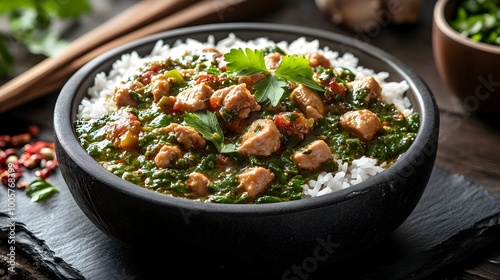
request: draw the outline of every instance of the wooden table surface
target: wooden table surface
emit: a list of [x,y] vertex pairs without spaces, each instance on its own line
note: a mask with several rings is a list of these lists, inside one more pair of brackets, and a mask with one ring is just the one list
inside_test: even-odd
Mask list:
[[[424,0],[424,4],[419,22],[411,26],[400,27],[392,26],[385,26],[369,33],[357,33],[332,24],[318,9],[313,0],[285,0],[280,7],[267,12],[264,6],[261,14],[257,17],[241,19],[247,21],[293,24],[327,30],[358,38],[364,42],[369,43],[391,54],[408,65],[423,78],[435,95],[441,114],[441,129],[436,163],[450,172],[462,174],[470,180],[481,185],[492,194],[500,196],[500,138],[499,117],[487,121],[464,109],[462,101],[455,97],[441,80],[438,74],[433,57],[431,34],[433,0]],[[453,270],[445,273],[445,279],[500,279],[500,242],[463,263]],[[57,92],[9,111],[6,115],[29,120],[41,125],[43,136],[52,137],[52,115]],[[130,0],[126,1],[110,1],[113,5],[104,5],[80,25],[75,27],[73,32],[67,35],[70,40],[134,2]]]

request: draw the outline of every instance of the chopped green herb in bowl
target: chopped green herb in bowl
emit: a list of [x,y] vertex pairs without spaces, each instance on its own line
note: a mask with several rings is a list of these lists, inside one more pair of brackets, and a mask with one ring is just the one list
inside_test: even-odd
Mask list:
[[456,18],[450,23],[452,27],[463,35],[475,41],[500,46],[500,0],[463,0],[459,2],[456,14]]

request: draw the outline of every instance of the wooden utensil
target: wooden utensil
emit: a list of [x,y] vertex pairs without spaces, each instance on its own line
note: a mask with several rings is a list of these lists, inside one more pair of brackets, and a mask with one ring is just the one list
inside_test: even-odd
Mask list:
[[[93,58],[115,47],[139,38],[170,29],[188,25],[241,19],[244,16],[252,15],[263,10],[262,7],[271,8],[279,1],[257,0],[219,0],[185,1],[190,4],[187,8],[183,0],[169,0],[171,6],[163,5],[158,6],[161,11],[170,15],[145,25],[148,20],[144,16],[134,24],[119,24],[131,19],[132,15],[144,9],[145,2],[152,4],[159,1],[148,0],[139,3],[119,15],[107,23],[92,32],[93,36],[87,35],[72,43],[70,48],[58,56],[46,59],[29,70],[0,87],[0,112],[8,110],[58,89],[79,68]],[[113,35],[107,35],[106,39],[100,38],[99,42],[85,43],[80,47],[75,43],[92,41],[94,37],[116,28]],[[134,31],[129,32],[133,27],[143,25]],[[103,43],[111,38],[116,38],[106,43]],[[116,34],[126,34],[120,37]],[[156,14],[152,17],[159,18]]]

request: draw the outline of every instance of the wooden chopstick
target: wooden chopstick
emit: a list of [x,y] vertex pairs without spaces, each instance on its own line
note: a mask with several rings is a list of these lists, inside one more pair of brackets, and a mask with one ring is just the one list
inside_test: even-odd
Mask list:
[[66,55],[75,57],[112,40],[123,35],[145,26],[172,14],[191,5],[201,0],[143,0],[126,9],[114,17],[107,21],[78,38],[65,48],[62,55]]
[[25,93],[27,89],[36,84],[43,79],[56,70],[64,68],[65,64],[83,55],[89,51],[125,34],[137,29],[145,26],[155,21],[168,16],[201,0],[145,0],[137,3],[106,22],[102,25],[81,36],[70,44],[57,56],[45,59],[25,72],[9,81],[0,87],[0,111],[4,111],[14,107],[14,105],[20,104],[21,100],[32,100],[29,93]]
[[[92,59],[106,51],[123,44],[139,38],[163,31],[183,26],[214,22],[237,20],[260,13],[264,7],[268,9],[274,8],[281,0],[205,0],[196,3],[169,16],[115,39],[88,52],[80,57],[69,62],[58,70],[56,75],[52,75],[48,70],[45,75],[40,74],[40,79],[38,83],[32,83],[16,93],[6,97],[2,95],[3,88],[0,88],[0,112],[4,111],[27,102],[51,92],[58,88],[61,88],[65,81],[79,68]],[[29,94],[19,95],[23,92],[29,92]],[[2,99],[9,101],[2,104]]]
[[[244,19],[245,17],[254,16],[263,13],[263,9],[269,10],[277,6],[280,0],[205,0],[193,4],[166,17],[113,40],[96,48],[77,58],[70,60],[62,67],[55,67],[55,65],[62,66],[55,63],[45,66],[45,74],[41,73],[38,74],[38,80],[29,85],[15,91],[8,91],[2,87],[0,90],[0,112],[10,109],[52,92],[62,87],[69,77],[87,62],[106,51],[130,41],[159,32],[183,26],[206,23],[211,23]],[[25,81],[27,77],[23,77]]]

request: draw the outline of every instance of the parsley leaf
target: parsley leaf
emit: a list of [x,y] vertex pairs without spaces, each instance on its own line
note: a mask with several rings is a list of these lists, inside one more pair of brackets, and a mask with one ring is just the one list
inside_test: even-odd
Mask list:
[[268,99],[274,107],[276,106],[284,92],[283,86],[287,86],[285,82],[278,80],[273,76],[269,76],[269,77],[254,85],[254,89],[256,90],[254,95],[257,101],[258,102],[262,102]]
[[275,70],[274,75],[278,78],[291,81],[297,83],[302,84],[313,89],[321,91],[324,89],[311,79],[314,73],[310,67],[309,62],[306,58],[302,56],[292,55],[290,56],[288,55],[283,57],[279,67]]
[[269,74],[265,78],[254,85],[255,92],[254,95],[258,102],[264,102],[268,99],[272,106],[276,106],[284,93],[284,88],[286,85],[286,81],[302,84],[314,90],[322,91],[325,90],[312,79],[314,73],[309,64],[309,62],[304,56],[290,55],[284,55],[276,71],[271,72],[266,67],[263,50],[252,50],[248,48],[244,50],[240,48],[238,49],[232,49],[223,56],[227,63],[226,67],[230,71],[236,72],[239,75],[251,75],[261,73]]
[[214,113],[209,111],[203,112],[205,113],[199,112],[190,113],[186,112],[185,115],[184,122],[189,126],[195,129],[207,140],[213,143],[218,151],[221,153],[230,153],[236,151],[236,146],[233,144],[224,144],[224,135],[222,130]]
[[264,73],[268,72],[265,63],[264,56],[264,52],[261,50],[256,50],[254,51],[248,48],[244,50],[240,48],[241,49],[232,49],[224,55],[224,59],[228,62],[226,66],[230,71],[236,72],[240,75],[248,76],[259,73]]

